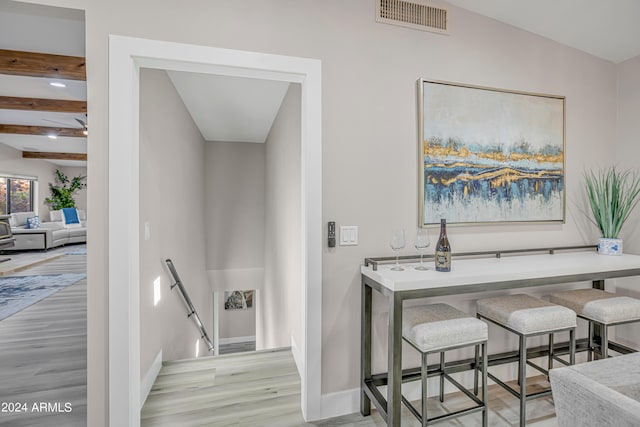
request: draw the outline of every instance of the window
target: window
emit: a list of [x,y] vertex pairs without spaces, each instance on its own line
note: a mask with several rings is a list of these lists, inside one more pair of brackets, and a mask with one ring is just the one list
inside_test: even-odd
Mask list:
[[8,214],[18,212],[34,211],[33,201],[34,185],[34,179],[12,178],[4,177],[0,176],[0,214]]

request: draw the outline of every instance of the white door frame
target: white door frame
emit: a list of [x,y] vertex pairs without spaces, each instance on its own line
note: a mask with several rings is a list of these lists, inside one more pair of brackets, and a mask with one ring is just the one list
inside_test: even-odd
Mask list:
[[109,39],[109,423],[111,427],[140,426],[140,322],[139,293],[140,265],[139,240],[139,68],[149,68],[293,82],[301,84],[301,147],[302,277],[303,337],[299,347],[302,354],[302,366],[298,366],[301,376],[302,411],[306,420],[319,420],[321,412],[321,308],[322,204],[321,73],[321,64],[319,60],[192,45],[111,35]]

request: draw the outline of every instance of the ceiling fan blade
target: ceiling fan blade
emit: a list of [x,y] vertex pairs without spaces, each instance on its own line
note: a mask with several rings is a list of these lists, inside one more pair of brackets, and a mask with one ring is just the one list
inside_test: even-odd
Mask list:
[[69,123],[66,123],[54,120],[46,119],[44,118],[41,120],[46,121],[52,123],[58,124],[60,125],[64,125],[64,127],[71,127],[76,128],[78,127],[74,125]]

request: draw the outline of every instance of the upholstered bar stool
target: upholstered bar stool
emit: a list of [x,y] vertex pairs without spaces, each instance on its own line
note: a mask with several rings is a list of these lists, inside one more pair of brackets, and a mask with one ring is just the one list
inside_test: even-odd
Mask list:
[[[432,304],[427,305],[408,307],[403,310],[403,339],[421,353],[421,379],[422,383],[421,414],[403,395],[402,400],[416,418],[421,421],[422,426],[481,411],[483,412],[482,427],[488,427],[487,367],[487,351],[488,329],[485,323],[464,313],[446,304]],[[482,364],[478,363],[477,358],[474,368],[476,375],[479,369],[482,375],[482,401],[454,379],[449,376],[445,364],[445,351],[469,346],[476,346],[476,355],[479,351],[478,346],[482,347]],[[475,406],[465,409],[430,418],[427,414],[427,377],[436,375],[440,377],[439,399],[444,402],[444,383],[445,379],[455,386],[474,402]],[[428,372],[427,356],[432,353],[440,353],[440,361],[438,369],[432,372]]]
[[589,352],[589,361],[594,350],[594,336],[593,325],[601,325],[601,337],[600,354],[602,358],[608,358],[608,340],[607,327],[611,326],[640,321],[640,300],[631,297],[623,296],[597,289],[590,288],[557,292],[552,294],[549,301],[569,308],[575,311],[578,317],[585,319],[589,322],[588,342]]
[[[575,364],[575,341],[576,313],[570,309],[523,294],[504,296],[477,300],[477,317],[491,322],[519,336],[519,367],[518,372],[519,390],[514,389],[489,372],[489,377],[520,400],[520,426],[525,426],[526,420],[526,401],[551,394],[551,388],[533,393],[527,394],[526,389],[526,368],[528,364],[548,376],[548,372],[553,366],[553,360],[557,360],[565,364]],[[539,335],[549,335],[549,352],[548,371],[528,360],[526,342],[527,338]],[[570,338],[569,359],[568,363],[557,357],[553,350],[553,333],[569,331]]]

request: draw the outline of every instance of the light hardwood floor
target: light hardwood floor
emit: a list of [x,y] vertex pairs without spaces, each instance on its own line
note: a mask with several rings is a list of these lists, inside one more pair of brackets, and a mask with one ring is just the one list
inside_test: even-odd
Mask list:
[[141,414],[142,426],[267,426],[299,426],[304,424],[300,410],[300,381],[290,351],[264,351],[229,355],[165,363],[146,401]]
[[[305,424],[300,409],[300,382],[292,356],[288,348],[269,351],[245,353],[165,363],[141,412],[141,426],[146,427],[244,426],[283,427],[291,426],[326,427],[381,427],[385,425],[381,417],[374,411],[372,416],[366,417],[356,414]],[[491,427],[518,425],[518,404],[516,399],[496,386],[491,386],[489,423]],[[550,397],[528,402],[528,412],[529,425],[540,427],[557,427],[553,405]],[[459,393],[446,396],[444,406],[435,399],[430,400],[430,408],[434,414],[444,407],[450,409],[469,403]],[[481,416],[477,414],[438,424],[440,426],[481,426]],[[415,427],[419,425],[416,419],[404,408],[402,426]]]
[[[27,412],[2,412],[0,406],[0,426],[7,427],[30,426],[63,427],[86,427],[86,339],[87,335],[86,320],[86,280],[82,280],[1,321],[0,326],[0,403],[27,403]],[[65,256],[61,256],[14,274],[16,275],[53,274],[64,272],[75,273],[86,272],[86,256],[78,255]],[[48,257],[52,254],[30,254],[30,257]],[[34,411],[33,403],[44,411]],[[40,407],[42,403],[49,407]]]
[[[159,376],[141,413],[142,426],[247,426],[383,427],[384,423],[376,411],[369,418],[356,414],[305,424],[300,411],[300,380],[290,352],[286,349],[253,352],[166,363]],[[0,322],[0,402],[27,402],[30,408],[33,402],[57,404],[64,410],[64,403],[71,403],[73,411],[68,413],[35,412],[21,413],[0,413],[0,427],[30,426],[63,427],[86,427],[86,280],[83,280]],[[490,427],[517,425],[517,401],[500,388],[490,387]],[[86,256],[71,255],[38,264],[17,274],[22,275],[86,271]],[[528,406],[529,425],[540,427],[557,427],[551,398],[530,402]],[[445,426],[480,426],[480,415],[473,415],[438,425]],[[405,410],[403,414],[403,426],[416,427],[418,422]],[[447,396],[446,406],[460,404],[460,396]],[[431,407],[436,412],[441,404],[434,400]],[[52,254],[38,254],[46,258]]]
[[250,341],[228,344],[220,345],[219,350],[219,354],[222,355],[238,353],[254,351],[256,350],[256,344],[255,339],[254,341]]
[[57,250],[53,250],[47,252],[35,251],[20,253],[13,253],[7,252],[0,255],[0,259],[9,259],[6,261],[0,262],[0,276],[15,275],[24,270],[32,266],[42,263],[64,256],[64,252]]

